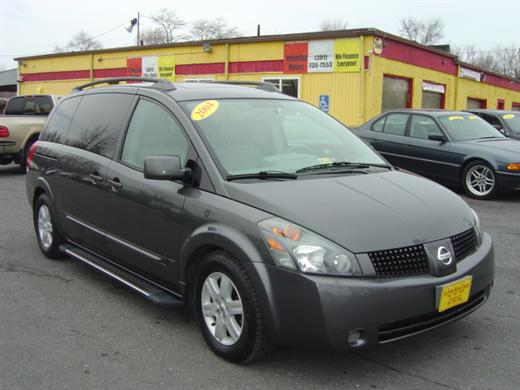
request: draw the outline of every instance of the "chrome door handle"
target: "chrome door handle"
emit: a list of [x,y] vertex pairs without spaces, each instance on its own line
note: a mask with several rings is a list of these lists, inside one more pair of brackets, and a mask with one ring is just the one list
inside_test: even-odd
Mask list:
[[115,192],[119,191],[122,187],[123,186],[119,178],[116,177],[112,179],[108,179],[107,181],[111,190]]

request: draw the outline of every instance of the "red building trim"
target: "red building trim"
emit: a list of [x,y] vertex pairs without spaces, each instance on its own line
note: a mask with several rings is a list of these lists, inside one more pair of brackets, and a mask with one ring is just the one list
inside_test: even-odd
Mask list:
[[217,74],[221,74],[225,72],[225,63],[209,63],[207,64],[196,64],[176,65],[175,70],[175,75],[196,75]]
[[512,108],[520,108],[520,102],[513,102],[512,104]]
[[77,70],[75,71],[64,71],[54,72],[34,73],[22,74],[21,76],[23,82],[40,81],[68,80],[79,79],[90,79],[90,70]]
[[100,78],[119,77],[123,77],[128,76],[127,68],[111,68],[109,69],[95,69],[94,72],[94,78]]
[[384,39],[384,48],[381,54],[381,57],[421,67],[426,68],[453,75],[457,75],[457,66],[453,58],[434,53],[428,50],[419,48],[389,39]]
[[505,108],[505,100],[503,99],[497,99],[497,109],[500,110],[504,110]]
[[283,72],[284,62],[283,60],[267,60],[263,61],[254,61],[232,62],[229,63],[229,73],[244,73],[267,72]]

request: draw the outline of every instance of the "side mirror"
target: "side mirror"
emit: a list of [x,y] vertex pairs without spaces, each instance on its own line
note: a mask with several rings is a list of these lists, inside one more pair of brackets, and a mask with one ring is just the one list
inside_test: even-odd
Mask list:
[[144,165],[144,176],[146,179],[165,180],[183,180],[187,178],[191,170],[189,168],[185,169],[181,168],[181,160],[179,156],[151,156],[145,158]]
[[443,143],[447,141],[444,135],[438,134],[429,134],[428,139],[433,141],[437,141]]

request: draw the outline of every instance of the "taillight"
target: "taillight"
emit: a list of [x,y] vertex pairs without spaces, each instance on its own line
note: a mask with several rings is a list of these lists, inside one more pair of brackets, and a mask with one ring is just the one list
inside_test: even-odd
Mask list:
[[28,171],[32,166],[32,162],[35,152],[36,154],[37,148],[37,142],[36,142],[32,144],[27,153],[26,158],[26,170]]
[[9,137],[9,130],[6,126],[0,125],[0,138],[4,138]]

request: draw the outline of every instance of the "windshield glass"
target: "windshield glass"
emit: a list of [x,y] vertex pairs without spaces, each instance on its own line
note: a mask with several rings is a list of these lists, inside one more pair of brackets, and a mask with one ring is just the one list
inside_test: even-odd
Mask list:
[[511,130],[516,133],[516,132],[520,132],[520,112],[519,114],[515,114],[509,113],[511,114],[503,114],[502,117],[506,123],[510,130]]
[[299,101],[256,99],[224,99],[218,100],[184,102],[182,104],[195,125],[199,128],[216,157],[226,172],[232,175],[252,173],[263,171],[295,172],[300,169],[313,165],[345,161],[368,164],[386,164],[383,160],[345,127],[331,117],[310,105]]
[[451,115],[447,115],[439,117],[440,121],[454,140],[471,140],[485,138],[505,138],[502,134],[491,125],[486,122],[482,119],[475,115],[467,115],[460,113],[462,114]]

